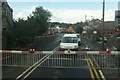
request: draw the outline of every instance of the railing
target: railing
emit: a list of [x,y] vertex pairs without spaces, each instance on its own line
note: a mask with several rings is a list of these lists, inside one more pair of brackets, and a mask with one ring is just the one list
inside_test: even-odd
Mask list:
[[45,59],[48,54],[50,56],[48,57],[47,58],[47,59],[43,61],[41,65],[38,67],[49,67],[53,68],[51,67],[60,68],[87,68],[91,67],[89,68],[104,69],[116,69],[120,68],[120,52],[116,51],[110,51],[112,52],[106,51],[35,51],[30,53],[29,51],[9,51],[3,50],[1,51],[2,55],[2,62],[3,66],[16,66],[29,67],[37,63],[39,63],[38,61],[42,60],[44,57]]

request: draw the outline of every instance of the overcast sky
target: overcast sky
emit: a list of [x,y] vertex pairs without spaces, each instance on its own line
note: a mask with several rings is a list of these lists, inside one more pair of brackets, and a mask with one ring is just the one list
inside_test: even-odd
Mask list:
[[[51,21],[54,22],[61,22],[70,23],[74,23],[82,21],[85,21],[85,15],[87,15],[87,20],[91,20],[93,18],[97,19],[95,18],[101,19],[102,17],[102,2],[98,1],[100,2],[58,2],[57,0],[50,0],[54,2],[39,2],[38,1],[32,2],[28,1],[30,2],[25,1],[27,2],[22,1],[24,2],[14,2],[9,0],[9,2],[8,3],[13,10],[13,13],[14,19],[18,19],[19,17],[22,18],[26,19],[26,17],[30,15],[34,9],[38,6],[42,6],[44,9],[49,10],[52,14]],[[105,15],[105,21],[114,21],[115,14],[115,10],[119,9],[118,8],[118,1],[113,1],[115,2],[106,2]],[[57,1],[55,2],[53,1]]]
[[[16,2],[100,2],[104,0],[2,0],[0,0],[3,1]],[[105,0],[107,2],[118,2],[120,0]]]

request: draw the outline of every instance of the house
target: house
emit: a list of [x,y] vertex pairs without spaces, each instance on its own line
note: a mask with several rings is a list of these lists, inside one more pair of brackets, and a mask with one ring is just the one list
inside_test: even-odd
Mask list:
[[67,31],[68,33],[75,32],[73,26],[72,28],[71,26],[67,28]]
[[[1,25],[0,26],[2,26],[2,49],[7,49],[8,46],[9,44],[8,44],[9,41],[8,41],[8,36],[6,36],[8,33],[5,32],[9,30],[11,31],[12,28],[13,28],[13,10],[10,7],[7,2],[0,2],[0,11],[1,13],[0,14],[2,14],[2,15],[0,15],[2,19],[2,21],[0,23]],[[2,24],[1,23],[2,23]]]
[[61,33],[59,32],[65,32],[66,28],[60,26],[56,26],[51,28],[50,26],[48,30],[49,32],[49,34],[59,33],[57,32]]
[[109,37],[114,35],[115,33],[116,28],[115,27],[115,22],[113,21],[108,21],[104,23],[104,29],[103,27],[103,23],[101,23],[98,27],[98,29],[102,35],[102,27],[104,31],[103,30],[104,35]]
[[91,28],[88,26],[83,26],[83,30],[85,30],[85,31]]
[[120,10],[116,11],[115,12],[115,25],[117,28],[120,24]]
[[116,33],[115,35],[118,36],[120,36],[120,0],[118,3],[118,10],[115,11],[115,21]]
[[8,29],[9,27],[13,27],[13,11],[10,7],[7,2],[2,2],[2,7],[1,5],[2,9],[2,28],[4,28]]
[[118,28],[115,32],[115,35],[113,36],[120,36],[120,30]]
[[101,24],[101,20],[97,19],[92,19],[91,22],[90,20],[88,25],[91,27],[96,27],[96,28]]

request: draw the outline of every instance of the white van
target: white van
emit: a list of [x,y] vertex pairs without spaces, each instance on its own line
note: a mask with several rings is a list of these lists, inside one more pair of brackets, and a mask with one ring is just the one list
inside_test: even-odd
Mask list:
[[78,50],[79,44],[78,38],[76,34],[66,34],[62,37],[60,45],[60,50],[68,50],[66,49],[74,50]]

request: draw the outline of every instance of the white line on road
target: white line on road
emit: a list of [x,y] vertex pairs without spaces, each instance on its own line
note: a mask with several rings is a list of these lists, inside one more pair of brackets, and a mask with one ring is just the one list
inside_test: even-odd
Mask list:
[[58,45],[57,47],[52,50],[52,51],[56,51],[59,47]]
[[99,74],[100,73],[102,79],[105,80],[106,80],[101,70],[99,70]]
[[50,57],[50,54],[48,57],[44,59],[41,63],[37,65],[25,76],[22,80],[24,80],[26,78],[38,67]]
[[37,62],[24,71],[21,75],[20,75],[15,79],[18,79],[24,75],[26,73],[33,67],[46,57],[48,55],[45,56]]
[[[16,78],[16,80],[23,76],[24,74],[26,74],[31,68],[33,68],[25,77],[29,76],[38,67],[38,65],[42,64],[47,58],[49,58],[50,55],[48,54],[48,55],[46,55],[45,56],[27,69],[20,75]],[[51,51],[55,51],[59,46],[58,46]],[[48,56],[46,59],[44,59],[46,56]],[[40,61],[42,61],[40,64],[38,64]],[[34,69],[33,67],[35,67]],[[49,55],[49,56],[48,56]],[[43,59],[44,59],[44,60]],[[43,61],[42,60],[43,60]],[[38,64],[38,65],[37,65]],[[36,65],[36,66],[35,65]],[[25,78],[24,79],[25,79]]]

